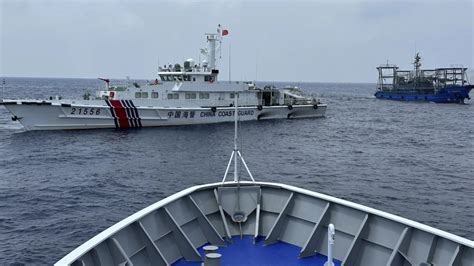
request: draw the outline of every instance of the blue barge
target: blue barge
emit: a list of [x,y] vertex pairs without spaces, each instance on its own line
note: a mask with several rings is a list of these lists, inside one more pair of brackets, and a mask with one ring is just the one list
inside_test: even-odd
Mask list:
[[469,92],[474,86],[470,84],[466,72],[467,68],[461,67],[456,67],[429,69],[421,70],[421,58],[417,52],[414,62],[414,70],[399,70],[399,66],[392,64],[385,64],[377,67],[379,75],[375,97],[378,99],[383,99],[405,101],[420,101],[440,103],[464,103],[465,99],[470,99]]

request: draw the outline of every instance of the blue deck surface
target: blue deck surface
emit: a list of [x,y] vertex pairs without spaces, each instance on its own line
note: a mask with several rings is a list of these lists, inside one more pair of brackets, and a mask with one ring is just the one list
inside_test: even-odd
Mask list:
[[[313,256],[299,259],[298,258],[301,248],[287,243],[279,242],[270,245],[264,246],[264,242],[262,238],[254,244],[252,236],[244,236],[242,240],[240,237],[233,237],[232,240],[234,242],[226,247],[219,247],[218,253],[222,254],[221,261],[221,265],[303,265],[313,265],[311,266],[323,265],[327,261],[327,257],[323,255],[317,254]],[[172,264],[176,266],[201,265],[201,262],[189,262],[183,259],[182,259]],[[337,266],[341,265],[341,261],[334,260],[334,264]],[[201,255],[205,253],[201,247],[199,251]]]

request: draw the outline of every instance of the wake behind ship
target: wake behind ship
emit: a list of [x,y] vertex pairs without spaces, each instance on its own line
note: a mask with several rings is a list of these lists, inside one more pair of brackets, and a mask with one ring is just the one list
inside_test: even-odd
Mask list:
[[467,68],[461,67],[456,67],[429,69],[421,70],[421,58],[417,52],[414,62],[414,70],[399,70],[398,65],[388,64],[381,65],[377,68],[379,75],[375,97],[379,99],[383,99],[407,101],[422,101],[440,103],[464,103],[465,99],[470,99],[469,92],[474,86],[469,83],[468,77],[466,72]]
[[217,55],[220,51],[222,39],[229,32],[218,27],[217,33],[211,33],[205,34],[208,45],[208,49],[200,49],[205,58],[202,62],[195,63],[193,59],[186,60],[183,65],[177,64],[160,67],[158,73],[158,78],[145,84],[131,84],[124,86],[111,86],[108,79],[102,79],[106,85],[105,89],[97,92],[96,97],[86,94],[81,100],[54,98],[33,100],[29,99],[13,99],[0,101],[11,112],[13,121],[18,121],[28,130],[79,129],[106,128],[132,128],[216,123],[232,121],[235,114],[232,106],[235,97],[239,97],[240,105],[239,116],[242,121],[271,119],[320,117],[324,116],[327,106],[314,97],[307,96],[297,87],[276,88],[272,85],[259,88],[252,82],[218,82]]

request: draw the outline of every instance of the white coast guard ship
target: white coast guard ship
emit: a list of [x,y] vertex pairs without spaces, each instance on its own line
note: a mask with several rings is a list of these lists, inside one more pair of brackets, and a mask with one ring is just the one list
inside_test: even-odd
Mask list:
[[232,121],[234,114],[232,106],[235,97],[239,97],[240,106],[239,114],[241,121],[252,120],[286,118],[320,117],[324,116],[327,106],[315,98],[306,96],[297,87],[277,88],[270,86],[263,88],[257,88],[253,83],[245,82],[218,82],[219,71],[216,66],[217,59],[216,54],[220,49],[223,35],[227,34],[228,30],[222,30],[218,27],[217,33],[205,34],[209,47],[201,50],[206,59],[196,65],[192,59],[186,60],[182,66],[178,64],[159,67],[158,78],[151,83],[122,86],[109,86],[109,79],[103,79],[106,83],[106,88],[98,92],[95,98],[85,94],[83,99],[79,100],[55,98],[41,100],[21,99],[0,101],[12,114],[12,119],[19,122],[28,130],[77,129],[106,128],[132,128],[227,122]]

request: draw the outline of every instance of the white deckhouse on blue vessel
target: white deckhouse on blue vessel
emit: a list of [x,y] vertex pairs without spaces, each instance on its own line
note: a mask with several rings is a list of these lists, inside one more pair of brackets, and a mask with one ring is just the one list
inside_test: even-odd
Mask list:
[[144,84],[132,84],[125,86],[109,86],[109,79],[103,79],[106,83],[106,90],[99,91],[95,97],[87,94],[82,100],[51,98],[45,100],[17,99],[4,100],[0,102],[12,113],[12,119],[18,121],[28,130],[71,129],[112,128],[131,128],[228,122],[233,120],[234,112],[232,105],[237,92],[241,102],[240,114],[241,120],[320,117],[324,116],[327,106],[314,98],[303,95],[302,91],[296,87],[290,87],[278,89],[272,86],[258,88],[251,82],[218,82],[219,71],[216,66],[217,54],[221,46],[222,36],[227,34],[228,30],[223,30],[219,27],[216,33],[205,33],[209,48],[201,50],[206,59],[197,64],[191,59],[186,60],[183,65],[178,64],[159,67],[158,78],[151,82]]
[[[76,265],[86,266],[93,265],[199,265],[203,262],[205,266],[226,265],[307,265],[404,266],[408,265],[419,266],[437,265],[472,266],[474,261],[474,242],[446,232],[391,214],[341,199],[284,184],[255,181],[237,146],[237,116],[235,116],[235,126],[234,149],[221,182],[191,187],[153,204],[115,224],[78,247],[57,262],[55,266]],[[251,181],[245,182],[240,180],[238,169],[239,157]],[[234,181],[225,182],[233,160]],[[239,114],[236,100],[234,112]]]

